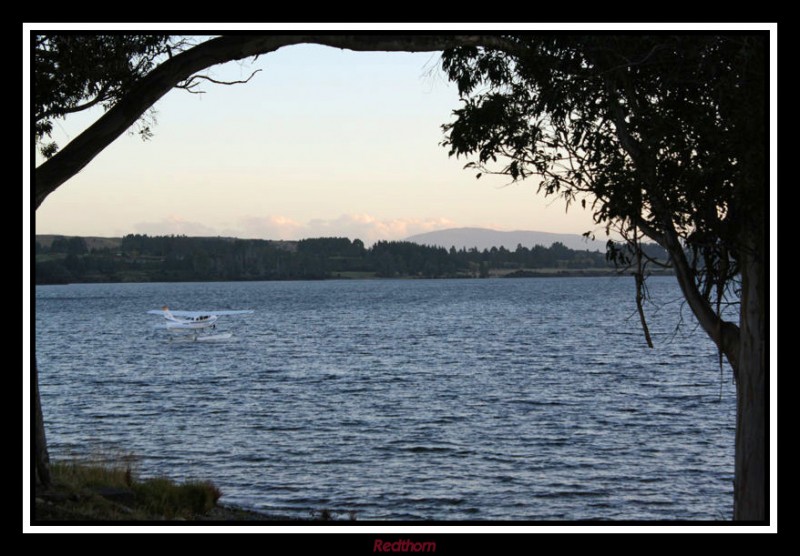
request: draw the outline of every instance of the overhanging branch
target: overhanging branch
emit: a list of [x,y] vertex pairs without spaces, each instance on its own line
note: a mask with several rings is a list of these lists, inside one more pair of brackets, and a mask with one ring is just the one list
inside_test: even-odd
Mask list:
[[205,80],[215,84],[224,85],[246,84],[252,79],[255,74],[261,71],[261,69],[254,70],[247,79],[243,80],[224,81],[214,79],[207,75],[197,74],[190,77],[184,81],[176,85],[176,88],[184,89],[193,94],[202,94],[206,92],[193,89],[199,85],[198,80]]
[[[110,88],[108,83],[93,99],[83,104],[76,105],[62,110],[66,114],[70,114],[79,112],[90,108],[108,99],[107,95]],[[49,110],[42,113],[34,115],[35,119],[37,122],[59,115],[59,111],[55,110]]]
[[98,154],[133,124],[147,109],[178,84],[203,70],[215,65],[275,51],[284,46],[300,44],[316,44],[357,51],[387,51],[410,52],[438,51],[459,46],[480,46],[510,50],[515,46],[501,37],[489,35],[325,35],[235,35],[215,38],[187,50],[166,60],[136,84],[117,104],[54,156],[39,166],[35,172],[35,205],[37,209],[47,196],[82,169]]

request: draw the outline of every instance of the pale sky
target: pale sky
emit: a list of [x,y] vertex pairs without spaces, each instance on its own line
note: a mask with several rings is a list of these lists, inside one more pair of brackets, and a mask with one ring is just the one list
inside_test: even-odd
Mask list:
[[[419,232],[466,226],[571,233],[599,230],[587,212],[574,205],[566,214],[562,202],[536,195],[536,180],[510,185],[508,178],[485,175],[476,181],[474,171],[462,169],[467,160],[451,158],[440,144],[444,137],[441,127],[459,105],[457,90],[441,72],[438,53],[370,53],[345,51],[313,45],[297,45],[258,58],[211,68],[210,75],[219,80],[245,79],[254,69],[261,69],[249,83],[231,86],[205,84],[203,96],[175,89],[158,102],[154,137],[146,142],[131,134],[120,137],[83,170],[48,197],[35,215],[36,233],[93,236],[119,236],[130,233],[238,236],[245,238],[284,239],[325,236],[357,237],[369,244],[380,239],[401,239]],[[54,139],[63,147],[103,111],[96,111],[56,122]]]

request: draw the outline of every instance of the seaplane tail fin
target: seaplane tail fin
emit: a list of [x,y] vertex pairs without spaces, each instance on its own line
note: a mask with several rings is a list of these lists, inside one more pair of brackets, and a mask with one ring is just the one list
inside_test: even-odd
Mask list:
[[168,306],[164,305],[162,308],[163,314],[165,319],[172,321],[179,322],[179,318],[178,320],[172,313],[168,307]]

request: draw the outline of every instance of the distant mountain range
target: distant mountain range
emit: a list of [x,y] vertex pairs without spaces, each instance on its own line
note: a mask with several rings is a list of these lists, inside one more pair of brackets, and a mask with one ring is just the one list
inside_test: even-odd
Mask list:
[[538,244],[549,248],[554,242],[559,242],[574,250],[606,251],[606,240],[589,240],[578,234],[567,234],[530,231],[499,231],[481,228],[456,228],[418,234],[406,238],[407,241],[419,244],[449,248],[453,245],[456,249],[477,247],[480,251],[502,246],[512,251],[520,244],[528,249]]

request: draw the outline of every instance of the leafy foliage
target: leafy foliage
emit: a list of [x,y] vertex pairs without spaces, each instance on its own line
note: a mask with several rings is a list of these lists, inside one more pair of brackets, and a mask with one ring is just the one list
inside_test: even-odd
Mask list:
[[444,52],[443,68],[458,85],[464,106],[455,111],[455,120],[444,127],[451,155],[474,157],[467,165],[479,171],[508,175],[514,181],[534,176],[540,179],[539,191],[564,198],[569,202],[591,203],[595,221],[620,232],[635,245],[643,233],[668,249],[674,258],[688,248],[691,273],[708,302],[715,287],[718,300],[727,284],[735,283],[742,246],[741,237],[752,226],[764,226],[765,78],[766,43],[764,36],[683,36],[539,35],[508,38],[517,45],[510,53],[476,48],[458,48]]
[[[164,35],[102,35],[45,34],[35,36],[33,57],[34,67],[34,94],[33,105],[35,121],[35,136],[41,152],[47,159],[59,149],[55,143],[48,140],[52,132],[54,120],[100,105],[108,109],[130,90],[134,83],[149,72],[159,61],[181,47],[183,43],[178,39]],[[148,124],[143,124],[138,131],[145,139],[151,134]]]

